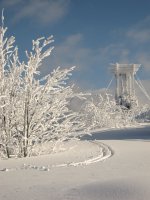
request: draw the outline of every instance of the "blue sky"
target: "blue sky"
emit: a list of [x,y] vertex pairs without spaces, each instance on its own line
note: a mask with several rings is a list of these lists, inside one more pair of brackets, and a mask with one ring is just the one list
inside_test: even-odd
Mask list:
[[16,36],[16,44],[18,45],[21,58],[24,58],[24,51],[31,49],[32,40],[42,36],[54,35],[55,42],[54,43],[55,48],[50,58],[45,61],[41,69],[41,73],[44,74],[49,73],[54,68],[58,66],[64,67],[77,66],[76,71],[73,73],[72,80],[78,86],[84,89],[99,89],[107,86],[112,76],[109,71],[109,63],[138,63],[142,65],[139,74],[140,78],[144,80],[150,79],[150,5],[150,0],[0,0],[1,9],[4,8],[5,23],[8,28],[8,34]]

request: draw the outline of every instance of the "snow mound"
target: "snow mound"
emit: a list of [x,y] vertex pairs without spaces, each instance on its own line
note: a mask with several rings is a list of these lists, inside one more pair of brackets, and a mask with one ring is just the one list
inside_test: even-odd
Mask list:
[[110,147],[96,140],[94,141],[85,141],[74,140],[67,142],[64,144],[65,150],[62,152],[57,152],[53,154],[42,156],[32,157],[20,159],[13,159],[5,160],[1,161],[0,166],[0,172],[5,172],[21,170],[32,170],[45,171],[49,171],[53,168],[66,167],[73,166],[75,167],[80,166],[84,166],[99,162],[105,160],[113,155],[113,153]]

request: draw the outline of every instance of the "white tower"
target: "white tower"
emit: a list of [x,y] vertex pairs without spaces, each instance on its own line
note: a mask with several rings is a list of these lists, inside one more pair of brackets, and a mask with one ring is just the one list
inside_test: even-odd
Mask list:
[[135,100],[135,95],[134,80],[134,76],[138,70],[140,66],[140,64],[121,64],[115,63],[117,64],[112,64],[111,70],[115,76],[116,82],[115,98],[117,103],[118,104],[126,106],[127,108],[131,108],[132,104]]

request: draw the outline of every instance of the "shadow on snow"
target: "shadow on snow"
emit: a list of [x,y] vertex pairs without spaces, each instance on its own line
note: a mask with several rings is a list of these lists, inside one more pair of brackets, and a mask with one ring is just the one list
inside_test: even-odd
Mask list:
[[86,135],[80,138],[82,140],[143,140],[147,141],[150,140],[150,125],[149,127],[135,128],[130,129],[116,130],[112,130],[96,132],[92,133],[92,135]]

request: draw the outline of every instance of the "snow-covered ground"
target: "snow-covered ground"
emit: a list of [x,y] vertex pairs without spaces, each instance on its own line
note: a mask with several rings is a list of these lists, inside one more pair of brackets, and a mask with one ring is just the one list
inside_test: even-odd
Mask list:
[[2,160],[0,162],[0,200],[149,200],[150,198],[150,126],[145,127],[120,130],[99,131],[92,134],[92,136],[84,136],[81,141],[75,140],[70,142],[65,145],[66,150],[52,155],[41,156],[29,158]]

